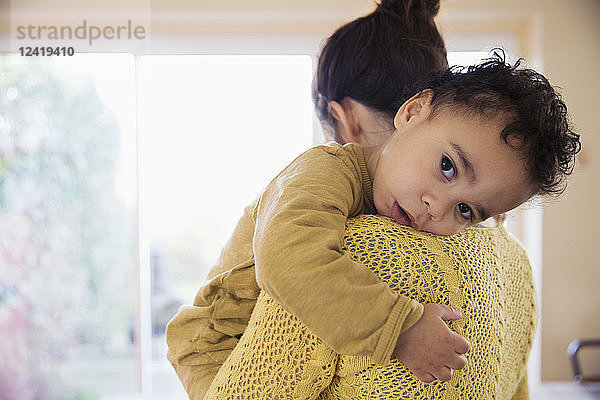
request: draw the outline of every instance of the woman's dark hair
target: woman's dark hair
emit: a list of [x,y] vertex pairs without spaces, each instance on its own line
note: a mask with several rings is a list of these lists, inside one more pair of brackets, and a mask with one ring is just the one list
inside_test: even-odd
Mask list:
[[566,187],[565,177],[572,173],[575,163],[575,155],[581,150],[580,135],[574,132],[571,127],[567,107],[559,95],[543,75],[531,69],[521,68],[522,58],[513,65],[506,62],[504,51],[500,49],[495,49],[493,56],[474,66],[462,67],[456,66],[434,74],[432,79],[423,83],[421,89],[430,88],[433,92],[431,118],[435,118],[441,111],[450,111],[463,115],[473,115],[492,120],[500,118],[505,125],[499,136],[504,142],[518,151],[526,162],[526,166],[535,189],[534,195],[560,195]]
[[392,120],[398,108],[412,95],[415,81],[421,81],[426,74],[447,68],[446,51],[445,45],[434,21],[439,10],[440,0],[381,0],[376,10],[368,15],[357,19],[339,28],[327,40],[321,52],[316,73],[313,82],[313,98],[318,116],[325,128],[333,131],[336,123],[330,113],[329,106],[330,100],[340,102],[344,97],[349,97],[387,116]]

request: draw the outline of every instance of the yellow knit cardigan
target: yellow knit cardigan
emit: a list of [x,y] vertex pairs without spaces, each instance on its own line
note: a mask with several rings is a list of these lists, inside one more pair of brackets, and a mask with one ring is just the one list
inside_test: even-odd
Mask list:
[[530,265],[525,250],[502,228],[470,228],[453,236],[438,236],[401,226],[385,216],[362,215],[348,222],[344,246],[355,260],[368,267],[394,290],[421,302],[445,303],[461,311],[463,319],[448,323],[453,330],[467,338],[471,346],[466,367],[455,373],[449,382],[422,383],[395,358],[386,366],[375,365],[368,357],[343,356],[335,352],[264,291],[260,294],[246,332],[215,378],[205,399],[521,399],[528,399],[526,364],[535,328],[536,316],[535,296]]

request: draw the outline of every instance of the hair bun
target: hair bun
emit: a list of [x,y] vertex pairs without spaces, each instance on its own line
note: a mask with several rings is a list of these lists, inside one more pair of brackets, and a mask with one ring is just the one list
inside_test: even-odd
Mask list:
[[393,13],[400,18],[407,18],[422,17],[425,19],[433,19],[439,13],[440,5],[440,0],[381,0],[378,7],[378,10],[382,10]]

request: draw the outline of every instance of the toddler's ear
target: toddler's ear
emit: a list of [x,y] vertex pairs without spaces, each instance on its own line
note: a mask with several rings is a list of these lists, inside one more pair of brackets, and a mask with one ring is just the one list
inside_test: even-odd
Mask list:
[[426,119],[429,115],[431,111],[431,102],[433,98],[433,91],[430,89],[425,89],[412,97],[403,104],[396,113],[394,120],[394,125],[397,130],[404,128],[409,121],[416,117],[418,120]]

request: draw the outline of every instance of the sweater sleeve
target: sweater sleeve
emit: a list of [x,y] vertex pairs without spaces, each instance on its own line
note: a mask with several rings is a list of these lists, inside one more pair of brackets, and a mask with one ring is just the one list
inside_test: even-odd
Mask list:
[[376,363],[384,365],[389,362],[399,334],[414,324],[422,314],[422,305],[407,297],[398,295],[364,266],[355,262],[342,250],[345,227],[348,218],[364,212],[364,194],[360,170],[353,159],[340,149],[334,153],[316,147],[305,153],[288,166],[265,190],[259,202],[253,243],[256,266],[256,275],[259,286],[272,296],[287,310],[296,316],[335,351],[344,355],[368,356]]
[[259,291],[255,281],[253,260],[250,260],[214,277],[200,289],[192,306],[184,306],[168,324],[166,334],[168,349],[168,357],[191,400],[201,400],[221,366],[235,347],[246,328],[256,301]]
[[511,400],[529,400],[529,392],[527,375],[527,371],[526,370],[518,385],[517,389],[515,393],[512,397]]
[[238,344],[217,374],[206,394],[205,400],[234,399],[317,399],[319,395],[331,382],[334,376],[339,356],[311,332],[294,316],[287,312],[265,292],[261,292],[247,329]]

